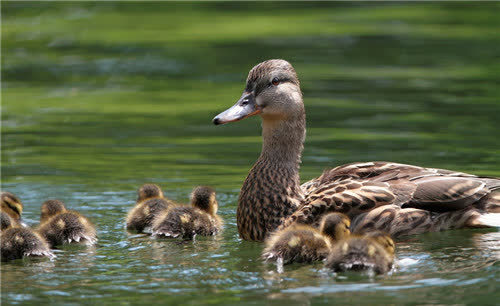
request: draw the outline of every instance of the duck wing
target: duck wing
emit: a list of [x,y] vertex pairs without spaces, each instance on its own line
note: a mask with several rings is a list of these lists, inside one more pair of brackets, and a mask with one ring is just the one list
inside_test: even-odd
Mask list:
[[386,162],[368,162],[343,165],[326,171],[319,177],[304,184],[302,188],[306,195],[298,210],[284,220],[283,227],[296,222],[310,224],[317,224],[322,214],[333,211],[344,212],[352,218],[360,214],[384,205],[392,204],[405,208],[416,208],[436,212],[442,212],[459,210],[477,204],[494,190],[500,190],[500,179],[479,177],[465,173],[433,168],[425,168],[416,166]]

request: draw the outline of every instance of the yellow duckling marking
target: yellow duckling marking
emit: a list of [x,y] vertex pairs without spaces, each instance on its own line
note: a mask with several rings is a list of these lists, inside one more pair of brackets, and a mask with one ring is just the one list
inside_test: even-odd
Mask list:
[[82,217],[79,217],[79,220],[82,224],[87,225],[88,223],[86,219]]
[[292,236],[294,237],[288,242],[288,244],[290,247],[294,247],[298,245],[300,242],[300,237],[296,236]]
[[24,243],[24,238],[19,235],[16,235],[15,238],[14,238],[16,242],[20,244]]
[[186,214],[184,214],[180,216],[180,219],[182,223],[188,223],[190,220],[190,216]]
[[368,251],[367,251],[369,256],[371,257],[375,254],[376,248],[372,245],[370,244],[368,247]]
[[149,207],[147,206],[145,206],[143,210],[143,212],[145,215],[149,215]]
[[56,224],[59,228],[63,229],[64,228],[66,224],[65,224],[64,220],[60,219],[60,220],[56,222]]
[[316,239],[323,239],[323,236],[320,234],[316,232],[313,233],[315,234],[313,234]]
[[344,255],[347,254],[349,247],[348,243],[346,242],[344,242],[342,246],[342,252]]

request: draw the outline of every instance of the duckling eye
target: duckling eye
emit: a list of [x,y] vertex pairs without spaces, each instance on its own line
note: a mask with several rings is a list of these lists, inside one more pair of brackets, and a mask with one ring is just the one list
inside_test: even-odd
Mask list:
[[272,85],[277,86],[280,82],[278,78],[276,77],[275,76],[272,80]]

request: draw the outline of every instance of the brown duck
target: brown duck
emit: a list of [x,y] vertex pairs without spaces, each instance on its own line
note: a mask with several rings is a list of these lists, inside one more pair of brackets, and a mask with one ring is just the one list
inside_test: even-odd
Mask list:
[[291,64],[284,60],[275,59],[260,63],[250,70],[244,92],[236,104],[213,119],[215,125],[241,120],[252,115],[260,115],[262,119],[263,146],[261,154],[249,173],[242,187],[237,207],[237,224],[240,235],[243,239],[261,241],[271,232],[279,227],[283,228],[296,222],[317,225],[322,215],[328,212],[335,211],[345,213],[355,222],[358,215],[384,205],[396,205],[402,209],[413,209],[407,215],[424,211],[431,213],[435,216],[449,212],[457,212],[461,214],[469,210],[476,210],[479,214],[473,214],[466,220],[461,220],[459,224],[452,225],[454,218],[449,219],[450,227],[479,227],[487,225],[478,217],[485,213],[500,212],[500,179],[480,177],[459,172],[387,162],[367,162],[347,164],[326,171],[319,177],[300,186],[299,169],[306,127],[305,112],[299,80],[295,71]]
[[193,239],[196,235],[207,236],[217,235],[221,230],[223,222],[221,218],[217,215],[218,205],[216,198],[216,193],[213,188],[205,186],[199,186],[194,189],[191,195],[191,205],[173,205],[159,215],[155,220],[153,224],[152,231],[153,236],[173,237],[171,238],[181,237],[185,239]]
[[322,218],[319,230],[309,225],[298,224],[294,224],[282,230],[276,232],[271,235],[265,240],[266,246],[262,254],[262,258],[266,261],[272,261],[281,262],[284,264],[289,264],[294,262],[305,263],[322,260],[326,258],[335,242],[347,238],[350,234],[349,225],[350,227],[350,220],[346,215],[339,213],[329,213]]

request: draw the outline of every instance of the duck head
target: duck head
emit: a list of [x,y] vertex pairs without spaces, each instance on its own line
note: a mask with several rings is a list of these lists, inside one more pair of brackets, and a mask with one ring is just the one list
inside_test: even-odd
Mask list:
[[137,193],[138,194],[137,203],[139,203],[149,199],[156,198],[162,198],[164,197],[163,193],[161,189],[158,185],[152,184],[143,184],[145,185],[141,186]]
[[384,232],[376,230],[377,231],[372,231],[365,233],[365,237],[367,237],[379,244],[381,246],[382,246],[385,251],[392,256],[395,254],[395,246],[394,242],[390,236]]
[[58,214],[66,212],[66,210],[65,206],[63,202],[59,200],[47,200],[42,204],[41,209],[41,223],[45,222],[46,221],[52,217]]
[[212,215],[216,215],[218,208],[218,203],[216,199],[216,194],[214,189],[210,187],[204,186],[199,186],[194,189],[191,195],[191,202],[192,206],[196,207]]
[[241,120],[248,117],[256,115],[261,115],[264,120],[280,119],[285,120],[304,115],[304,109],[300,84],[296,72],[290,63],[281,59],[273,59],[260,63],[251,69],[248,75],[245,89],[241,97],[232,107],[216,116],[213,120],[214,124],[218,125]]
[[23,205],[17,196],[9,192],[1,192],[1,197],[0,195],[1,203],[1,210],[3,211],[16,221],[20,220],[23,209]]
[[332,238],[337,241],[343,239],[347,238],[351,233],[349,229],[350,225],[350,220],[345,214],[333,212],[328,214],[323,217],[320,223],[320,231],[324,234]]

